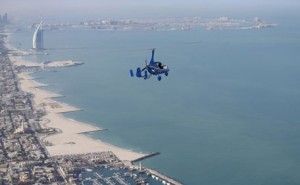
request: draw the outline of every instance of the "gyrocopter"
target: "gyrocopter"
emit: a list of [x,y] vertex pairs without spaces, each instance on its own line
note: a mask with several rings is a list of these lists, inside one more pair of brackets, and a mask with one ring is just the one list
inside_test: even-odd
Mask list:
[[163,65],[161,62],[155,61],[154,60],[155,47],[154,49],[153,47],[152,52],[152,56],[149,64],[147,64],[147,58],[145,61],[145,66],[142,70],[139,66],[136,70],[136,71],[135,75],[134,72],[131,68],[130,73],[131,77],[133,77],[135,76],[139,78],[148,79],[153,75],[157,76],[157,80],[158,78],[159,82],[162,78],[161,74],[162,75],[168,76],[169,70],[168,66],[167,65]]

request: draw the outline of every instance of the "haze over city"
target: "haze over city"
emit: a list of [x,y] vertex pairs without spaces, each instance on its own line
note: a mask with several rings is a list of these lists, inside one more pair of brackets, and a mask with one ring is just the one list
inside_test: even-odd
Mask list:
[[300,0],[294,0],[185,0],[150,0],[0,0],[0,185],[27,184],[90,185],[94,184],[139,185],[259,185],[300,185],[300,134],[300,89],[299,82],[300,66],[299,59],[300,37]]
[[53,17],[57,19],[72,19],[72,17],[101,17],[124,18],[137,18],[144,17],[148,18],[159,17],[201,16],[205,17],[220,16],[232,16],[236,17],[241,16],[250,16],[264,14],[268,16],[282,16],[295,13],[300,9],[300,2],[296,0],[267,0],[261,1],[257,0],[253,1],[225,0],[212,1],[204,0],[189,0],[185,1],[175,0],[167,0],[161,1],[157,0],[151,1],[127,0],[118,1],[102,0],[91,0],[85,1],[75,0],[71,1],[67,0],[40,1],[36,0],[29,0],[25,1],[19,0],[1,0],[0,12],[7,12],[12,15],[25,16],[32,16]]

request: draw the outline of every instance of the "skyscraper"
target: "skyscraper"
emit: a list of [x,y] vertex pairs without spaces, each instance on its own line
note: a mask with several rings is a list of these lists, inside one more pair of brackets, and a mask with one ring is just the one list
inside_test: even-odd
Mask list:
[[33,49],[38,50],[43,50],[44,48],[44,44],[43,35],[42,20],[39,25],[37,27],[34,33],[33,38]]
[[2,21],[4,24],[8,24],[8,14],[6,12],[3,16]]

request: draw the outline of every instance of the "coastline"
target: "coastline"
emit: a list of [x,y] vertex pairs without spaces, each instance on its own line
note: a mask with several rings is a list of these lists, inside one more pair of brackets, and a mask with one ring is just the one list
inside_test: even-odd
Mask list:
[[[100,140],[96,140],[81,133],[100,131],[105,129],[95,127],[89,124],[70,119],[64,116],[63,113],[77,111],[81,110],[77,108],[64,103],[58,102],[52,99],[51,98],[64,96],[52,92],[40,89],[37,87],[48,86],[37,82],[30,76],[30,73],[22,72],[16,74],[19,80],[19,87],[25,92],[33,94],[33,102],[35,109],[40,110],[46,114],[43,117],[41,127],[53,128],[60,131],[54,135],[43,136],[42,140],[46,141],[52,145],[45,146],[48,152],[51,156],[55,156],[98,152],[111,151],[122,161],[127,161],[132,162],[145,157],[149,155],[149,154],[140,153],[119,147],[113,145]],[[24,65],[29,66],[35,65],[38,63],[24,60],[20,57],[9,55],[10,60],[14,66]],[[5,46],[10,49],[16,49],[6,41]]]
[[[7,154],[0,164],[6,172],[0,174],[0,178],[4,177],[6,182],[13,184],[20,182],[26,182],[32,184],[35,182],[47,182],[52,183],[68,184],[76,181],[80,182],[89,181],[95,183],[99,182],[98,177],[94,177],[86,173],[93,171],[95,175],[100,170],[107,169],[107,171],[117,171],[121,172],[126,171],[124,174],[114,173],[114,175],[108,174],[101,179],[114,179],[122,184],[124,178],[128,177],[131,181],[139,184],[147,181],[152,182],[157,181],[158,183],[179,185],[183,184],[171,178],[149,168],[136,165],[135,163],[159,154],[159,152],[138,153],[132,150],[116,146],[106,142],[89,137],[85,133],[97,132],[106,130],[84,122],[80,122],[64,116],[62,113],[78,111],[82,110],[70,105],[53,100],[52,98],[65,96],[38,88],[48,86],[47,84],[37,82],[31,74],[33,74],[32,70],[26,70],[32,65],[36,66],[37,62],[23,60],[22,56],[14,54],[20,50],[14,48],[10,43],[8,37],[4,36],[2,44],[3,54],[1,52],[1,58],[4,62],[1,68],[4,74],[4,84],[8,91],[3,91],[8,95],[3,98],[4,102],[8,102],[5,106],[5,114],[0,118],[9,121],[4,122],[5,132],[4,142],[8,143],[9,147],[3,149]],[[11,168],[20,168],[20,163],[10,162],[14,159],[31,165],[22,166],[22,171],[10,171]],[[81,174],[86,174],[90,177],[82,178]],[[23,66],[25,70],[20,70],[19,66]],[[6,114],[13,110],[13,114]],[[31,173],[34,175],[26,176]],[[80,173],[77,172],[80,167]],[[16,140],[20,141],[15,144]]]

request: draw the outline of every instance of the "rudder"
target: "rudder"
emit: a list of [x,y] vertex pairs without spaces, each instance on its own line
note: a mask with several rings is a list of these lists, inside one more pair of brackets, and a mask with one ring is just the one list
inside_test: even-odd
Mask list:
[[130,73],[131,77],[134,77],[134,73],[132,69],[130,69]]

